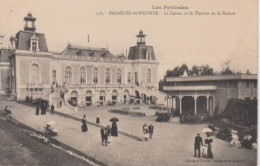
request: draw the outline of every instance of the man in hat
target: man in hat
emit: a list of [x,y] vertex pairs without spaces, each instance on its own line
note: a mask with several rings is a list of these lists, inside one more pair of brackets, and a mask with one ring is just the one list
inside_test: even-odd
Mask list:
[[106,146],[105,137],[105,128],[103,126],[101,129],[101,134],[102,146],[104,145],[104,141]]
[[54,105],[52,103],[51,108],[51,114],[54,114]]
[[197,157],[196,153],[198,150],[198,156],[200,159],[200,147],[204,145],[203,144],[202,138],[201,138],[199,133],[197,133],[197,136],[195,138],[194,149],[194,153],[195,151],[194,157]]

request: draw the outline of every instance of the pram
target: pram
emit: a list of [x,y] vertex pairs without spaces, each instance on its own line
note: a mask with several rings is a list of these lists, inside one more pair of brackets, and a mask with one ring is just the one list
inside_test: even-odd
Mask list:
[[49,122],[48,122],[44,128],[45,129],[44,133],[51,136],[57,136],[58,134],[58,130],[52,126],[57,122],[51,121]]

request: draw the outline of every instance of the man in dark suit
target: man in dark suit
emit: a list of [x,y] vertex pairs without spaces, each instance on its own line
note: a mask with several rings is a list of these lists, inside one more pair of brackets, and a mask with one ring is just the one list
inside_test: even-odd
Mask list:
[[101,136],[102,142],[102,146],[104,145],[104,141],[106,145],[105,138],[105,128],[102,127],[101,130]]
[[195,154],[194,157],[196,157],[197,156],[196,153],[198,149],[198,156],[200,158],[200,147],[204,145],[203,144],[202,138],[201,138],[199,133],[198,132],[196,138],[195,136],[194,150]]
[[154,127],[151,123],[148,128],[150,137],[151,140],[152,138]]
[[54,105],[52,103],[51,108],[51,114],[54,114]]

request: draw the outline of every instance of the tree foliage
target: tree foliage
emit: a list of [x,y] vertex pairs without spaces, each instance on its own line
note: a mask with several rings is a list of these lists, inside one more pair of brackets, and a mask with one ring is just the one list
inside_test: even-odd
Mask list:
[[256,98],[252,100],[248,99],[229,99],[224,111],[223,114],[224,117],[229,119],[234,122],[244,122],[250,124],[256,124],[257,122],[257,100]]

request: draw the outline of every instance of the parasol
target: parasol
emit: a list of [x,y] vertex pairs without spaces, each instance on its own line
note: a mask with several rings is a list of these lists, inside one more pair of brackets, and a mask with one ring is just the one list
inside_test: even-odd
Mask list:
[[57,123],[54,121],[50,121],[46,124],[49,125],[55,125]]
[[209,128],[205,128],[201,131],[204,133],[209,133],[214,132]]
[[110,122],[118,122],[120,120],[118,118],[114,117],[110,119]]

